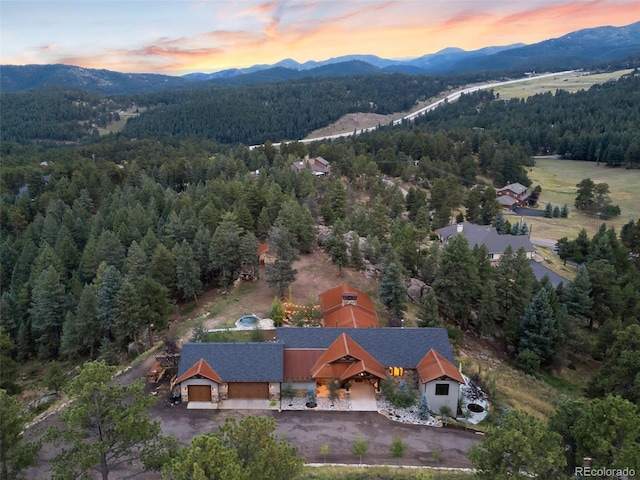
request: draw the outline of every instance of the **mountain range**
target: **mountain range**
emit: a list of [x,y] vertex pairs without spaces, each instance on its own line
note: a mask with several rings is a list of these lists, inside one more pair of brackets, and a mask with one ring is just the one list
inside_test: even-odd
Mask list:
[[579,30],[560,37],[530,45],[518,44],[486,47],[478,50],[468,51],[457,48],[447,48],[438,52],[411,59],[401,60],[384,59],[373,55],[350,55],[332,58],[324,61],[311,61],[299,63],[292,59],[286,59],[272,65],[257,65],[244,69],[232,69],[211,73],[193,73],[180,77],[155,74],[124,73],[59,64],[51,65],[28,65],[24,66],[4,65],[0,67],[0,92],[13,93],[38,88],[45,85],[58,85],[70,88],[88,90],[109,94],[127,94],[191,88],[214,85],[235,85],[282,81],[311,76],[320,77],[346,75],[364,75],[386,73],[397,73],[431,75],[454,75],[472,72],[544,70],[586,68],[640,54],[640,21],[623,27],[606,26]]

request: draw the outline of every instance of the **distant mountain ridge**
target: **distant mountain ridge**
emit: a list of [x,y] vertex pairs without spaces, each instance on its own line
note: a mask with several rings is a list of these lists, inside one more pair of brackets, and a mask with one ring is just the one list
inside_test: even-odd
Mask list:
[[273,65],[257,65],[242,69],[230,69],[212,73],[193,73],[180,77],[156,74],[132,74],[63,65],[28,65],[24,66],[4,65],[0,67],[0,92],[13,93],[38,88],[45,85],[54,85],[109,94],[128,94],[192,88],[215,84],[223,86],[282,81],[312,76],[366,75],[384,73],[397,73],[427,75],[452,75],[480,71],[499,71],[546,70],[576,68],[588,68],[596,64],[617,60],[640,53],[640,21],[623,27],[606,26],[579,30],[560,37],[529,45],[519,44],[487,47],[472,51],[467,51],[457,48],[446,48],[438,52],[411,59],[402,60],[384,59],[374,55],[358,54],[342,56],[320,61],[308,61],[302,64],[292,59],[284,59]]

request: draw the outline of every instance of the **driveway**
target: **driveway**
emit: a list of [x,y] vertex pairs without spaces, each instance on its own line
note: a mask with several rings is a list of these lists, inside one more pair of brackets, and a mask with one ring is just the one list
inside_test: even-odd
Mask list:
[[324,458],[320,453],[321,445],[329,444],[329,453],[326,458],[327,463],[357,463],[359,459],[350,453],[350,447],[358,436],[369,443],[368,453],[363,459],[363,463],[374,464],[396,464],[397,460],[388,453],[394,436],[401,436],[407,447],[405,457],[400,461],[405,465],[437,465],[432,456],[434,451],[441,451],[439,465],[450,467],[472,467],[467,456],[469,449],[480,442],[481,436],[468,431],[403,424],[392,421],[376,412],[278,411],[266,410],[261,411],[237,410],[187,410],[185,405],[172,406],[164,402],[160,402],[152,411],[152,418],[161,422],[164,433],[173,435],[186,445],[196,436],[212,432],[229,417],[240,418],[249,415],[261,415],[276,418],[276,433],[298,447],[300,456],[304,457],[308,463],[323,462]]
[[513,207],[513,212],[518,215],[526,216],[531,217],[543,217],[545,212],[544,210],[528,208],[524,207],[515,207],[514,209]]

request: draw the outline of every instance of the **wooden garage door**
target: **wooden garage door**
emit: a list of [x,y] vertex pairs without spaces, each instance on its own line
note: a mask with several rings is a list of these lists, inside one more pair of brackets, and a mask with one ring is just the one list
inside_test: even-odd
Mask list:
[[188,393],[189,401],[211,401],[211,387],[207,385],[192,385],[188,387]]
[[247,382],[245,383],[230,383],[228,392],[229,398],[262,398],[269,399],[269,383]]

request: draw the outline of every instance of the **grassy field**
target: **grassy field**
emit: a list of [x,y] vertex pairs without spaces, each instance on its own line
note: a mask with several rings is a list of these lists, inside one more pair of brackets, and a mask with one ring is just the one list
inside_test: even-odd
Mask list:
[[[555,241],[565,236],[574,239],[583,227],[591,235],[595,234],[602,223],[615,227],[617,231],[630,220],[640,219],[640,170],[628,170],[621,168],[610,168],[593,162],[546,159],[536,159],[536,166],[530,169],[528,174],[534,185],[541,185],[542,191],[538,207],[543,209],[548,202],[561,207],[566,203],[569,208],[569,219],[539,217],[526,219],[532,228],[532,237],[549,239]],[[610,188],[610,196],[613,203],[620,206],[622,213],[619,217],[604,219],[577,211],[573,205],[577,190],[576,185],[584,178],[590,178],[596,183],[607,183]]]
[[582,90],[586,90],[595,84],[600,84],[612,79],[617,79],[633,70],[620,70],[620,71],[598,74],[585,74],[585,72],[576,72],[568,74],[538,79],[533,79],[530,81],[496,87],[493,92],[499,93],[500,97],[505,99],[520,98],[526,98],[533,95],[550,91],[554,92],[559,89],[573,93]]

